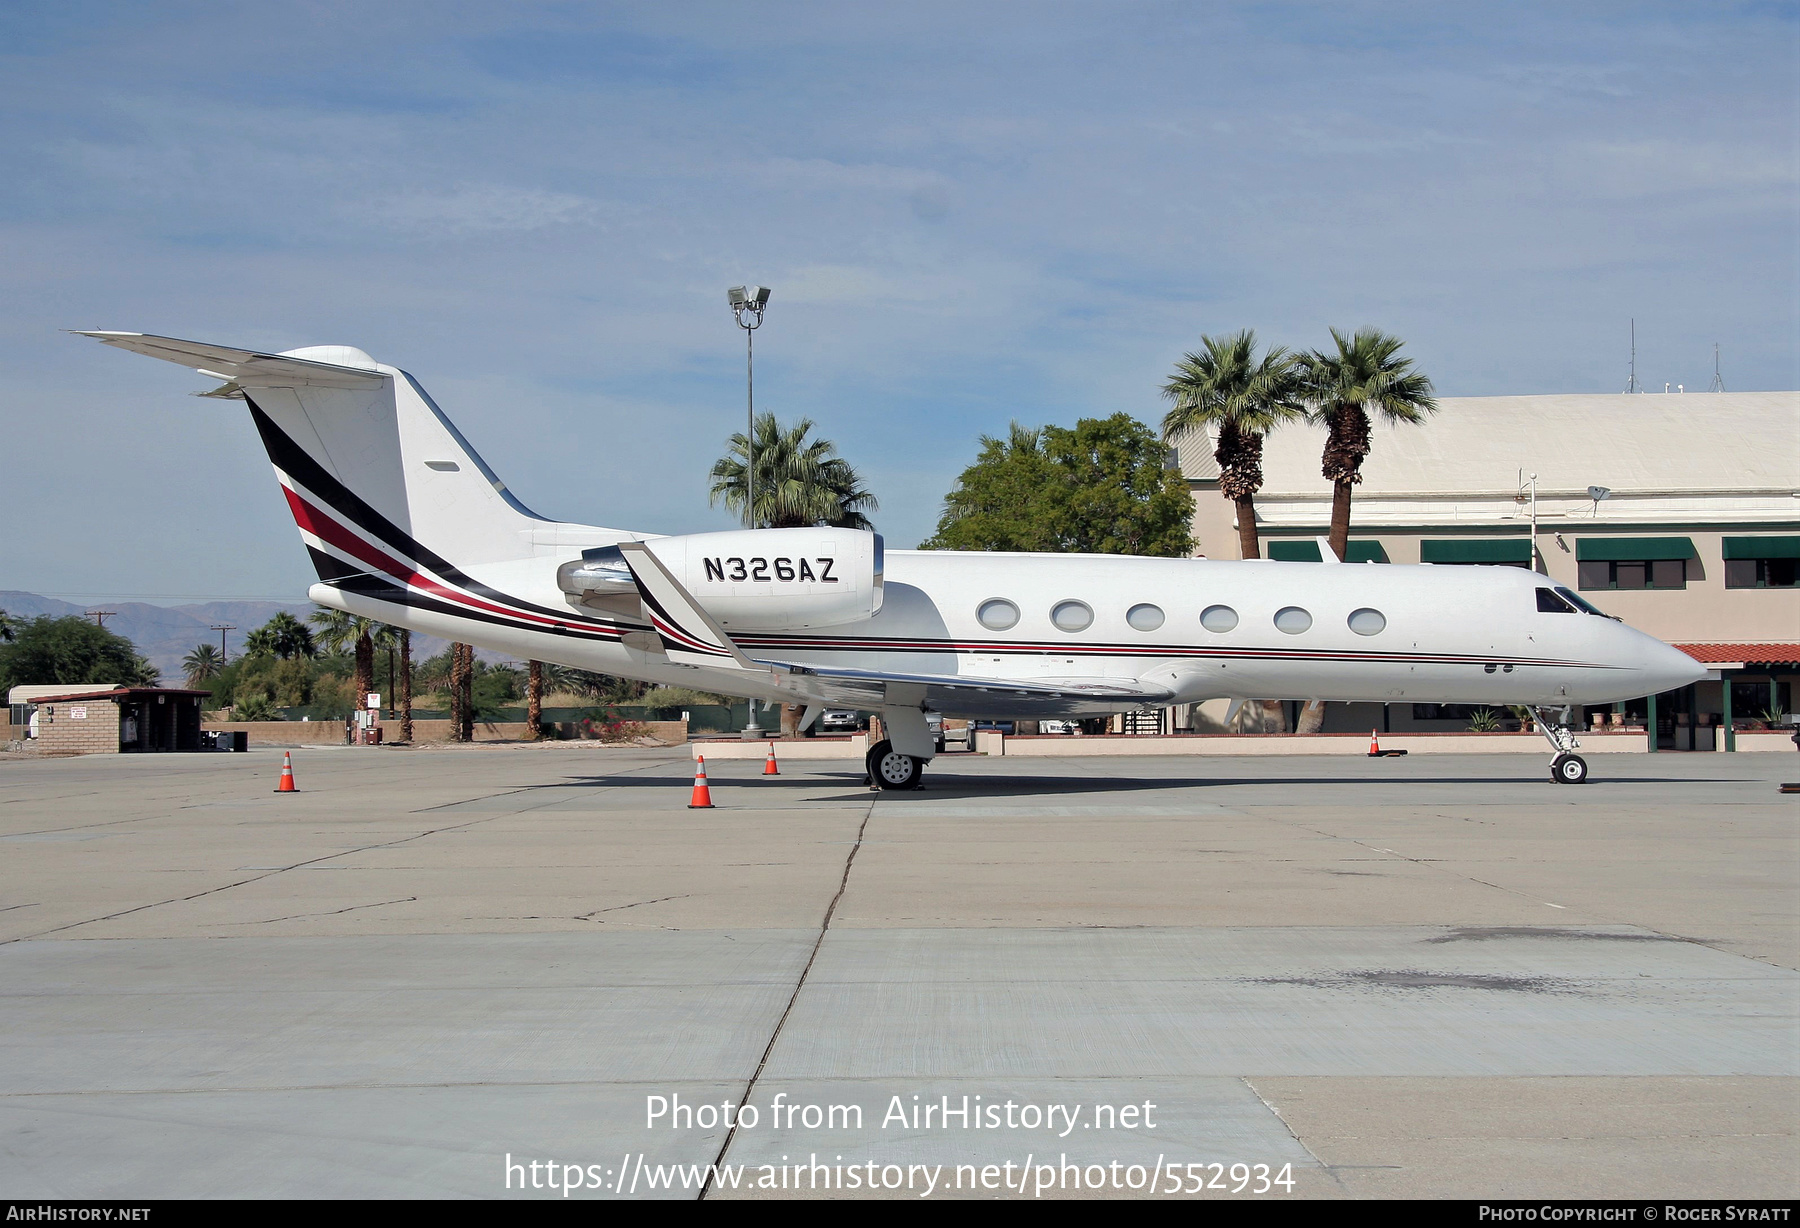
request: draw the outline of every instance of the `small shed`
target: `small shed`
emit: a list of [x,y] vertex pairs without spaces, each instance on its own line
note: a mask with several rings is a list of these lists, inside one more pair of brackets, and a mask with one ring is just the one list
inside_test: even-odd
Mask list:
[[201,705],[210,692],[158,687],[120,687],[100,692],[75,688],[58,695],[35,697],[38,753],[48,755],[144,752],[198,751],[206,749],[201,740]]

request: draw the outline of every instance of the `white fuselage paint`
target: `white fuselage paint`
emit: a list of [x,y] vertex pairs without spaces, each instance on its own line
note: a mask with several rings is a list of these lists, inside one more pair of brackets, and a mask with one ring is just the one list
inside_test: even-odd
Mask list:
[[[1210,561],[1112,556],[888,551],[884,607],[872,619],[852,625],[788,634],[745,633],[737,638],[746,654],[802,664],[1001,679],[1135,679],[1165,687],[1181,703],[1217,697],[1551,705],[1610,702],[1670,690],[1694,680],[1699,671],[1688,656],[1613,619],[1582,613],[1540,613],[1534,592],[1553,583],[1535,572],[1508,567]],[[563,634],[504,627],[382,601],[322,584],[312,588],[312,600],[429,633],[535,659],[649,681],[772,700],[792,697],[736,671],[672,664],[662,656],[611,642],[580,641]],[[556,584],[555,568],[570,555],[565,547],[553,556],[464,569],[475,578],[547,607],[569,609],[571,624],[610,619],[570,605]],[[1049,611],[1067,598],[1084,601],[1094,613],[1093,625],[1075,634],[1056,629]],[[998,597],[1014,602],[1022,617],[1006,631],[988,631],[975,618],[981,602]],[[944,706],[954,715],[1008,715],[1020,707],[1003,693]],[[1239,615],[1236,627],[1220,634],[1201,627],[1200,612],[1213,605],[1229,606]],[[1151,603],[1165,614],[1160,628],[1139,632],[1125,621],[1128,609]],[[1312,625],[1295,635],[1277,629],[1274,616],[1288,606],[1308,611]],[[1347,620],[1358,609],[1379,610],[1386,626],[1374,635],[1356,634]],[[1077,716],[1132,707],[1071,700],[1061,710]]]

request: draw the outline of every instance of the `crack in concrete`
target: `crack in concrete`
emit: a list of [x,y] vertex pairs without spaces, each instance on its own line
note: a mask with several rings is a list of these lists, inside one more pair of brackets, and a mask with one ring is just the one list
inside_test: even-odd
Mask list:
[[[827,907],[818,933],[807,961],[800,973],[791,996],[778,1021],[738,1104],[737,1119],[741,1120],[743,1107],[748,1103],[797,1000],[820,950],[836,910],[847,888],[848,879],[880,794],[870,798],[855,840],[847,856],[837,890]],[[718,1152],[697,1200],[704,1201],[711,1189],[714,1175],[723,1164],[739,1127],[735,1123],[728,1132]]]
[[[112,920],[169,904],[188,902],[261,881],[285,873],[359,853],[395,847],[432,836],[456,831],[512,817],[521,812],[508,812],[504,814],[489,815],[463,823],[429,829],[393,840],[357,846],[295,863],[267,872],[184,896],[151,902],[98,917],[90,918],[30,934],[0,940],[0,945],[38,939],[84,926]],[[486,796],[504,796],[523,790],[510,790],[503,793]],[[425,813],[444,807],[429,807],[415,813]],[[661,765],[653,763],[641,766],[648,769]],[[642,770],[635,768],[626,771]]]
[[593,910],[591,913],[575,915],[572,920],[590,920],[599,914],[625,910],[651,904],[692,897],[688,894],[683,894],[636,902],[628,904]]
[[272,918],[248,922],[221,923],[215,927],[269,924],[289,920],[338,915],[367,908],[380,907],[403,902],[415,902],[419,898],[415,896],[368,904],[350,906],[342,909]]

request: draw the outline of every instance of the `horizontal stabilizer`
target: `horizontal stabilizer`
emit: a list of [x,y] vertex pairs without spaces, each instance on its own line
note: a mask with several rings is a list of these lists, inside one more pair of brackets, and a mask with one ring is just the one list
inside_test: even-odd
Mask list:
[[[388,377],[372,366],[353,366],[138,333],[76,330],[78,335],[94,338],[102,343],[191,368],[242,387],[319,387],[349,389],[376,388]],[[329,347],[348,356],[361,354],[343,347]],[[214,395],[232,395],[219,388]]]

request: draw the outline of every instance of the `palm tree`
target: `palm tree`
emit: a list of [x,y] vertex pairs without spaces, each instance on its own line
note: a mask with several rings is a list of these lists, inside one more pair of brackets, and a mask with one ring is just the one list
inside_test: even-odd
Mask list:
[[22,629],[25,621],[0,609],[0,642],[13,642],[18,630]]
[[471,742],[473,738],[474,709],[473,700],[473,683],[475,668],[474,648],[471,644],[457,643],[452,646],[454,651],[452,677],[453,697],[454,741]]
[[1222,337],[1203,336],[1201,352],[1187,354],[1163,388],[1163,396],[1174,404],[1161,423],[1165,442],[1183,431],[1213,427],[1218,432],[1214,455],[1220,469],[1220,492],[1236,505],[1241,559],[1261,556],[1253,501],[1263,482],[1261,460],[1264,438],[1271,429],[1304,415],[1300,359],[1281,346],[1272,347],[1257,359],[1253,329]]
[[542,663],[532,659],[529,663],[527,695],[527,740],[538,741],[541,735],[542,703],[544,674]]
[[300,657],[310,658],[316,655],[317,647],[312,633],[292,613],[280,611],[261,627],[246,636],[245,649],[248,655],[272,655],[284,660]]
[[1437,408],[1430,379],[1414,371],[1411,359],[1397,357],[1403,341],[1373,328],[1363,328],[1348,337],[1331,329],[1337,352],[1315,351],[1304,359],[1308,399],[1313,417],[1328,427],[1321,472],[1334,486],[1329,542],[1339,559],[1345,558],[1349,528],[1352,487],[1361,481],[1360,469],[1371,448],[1371,411],[1390,423],[1419,423]]
[[[791,429],[782,430],[772,412],[755,419],[755,503],[751,527],[800,527],[817,525],[858,529],[873,528],[864,512],[878,510],[878,500],[862,486],[860,475],[836,453],[835,443],[824,439],[806,440],[815,423],[802,417]],[[731,436],[728,454],[712,466],[709,501],[716,506],[722,499],[726,507],[742,518],[746,500],[746,436],[741,433]]]
[[221,668],[219,650],[209,643],[202,643],[184,657],[182,663],[187,683],[190,688],[198,688],[201,683],[219,675]]
[[360,711],[373,684],[374,635],[385,625],[373,619],[323,607],[310,614],[309,621],[319,628],[315,640],[329,653],[341,653],[354,646],[354,704]]
[[400,741],[411,744],[413,738],[413,683],[410,629],[400,628],[399,636],[401,670],[400,689]]

